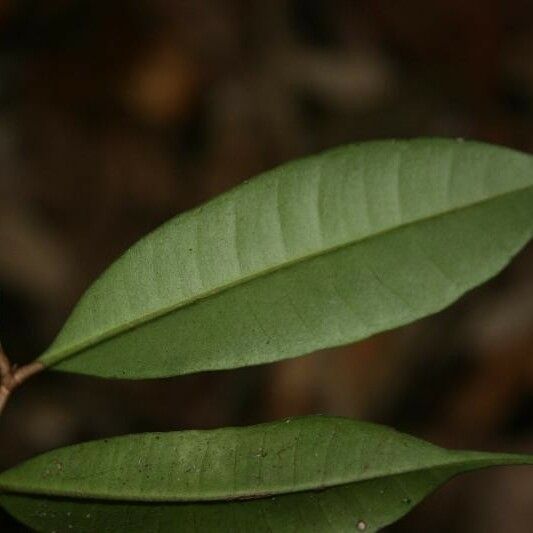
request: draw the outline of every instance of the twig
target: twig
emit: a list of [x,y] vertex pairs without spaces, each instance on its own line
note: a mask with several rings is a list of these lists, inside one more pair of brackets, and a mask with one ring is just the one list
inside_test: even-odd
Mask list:
[[44,366],[39,362],[34,362],[19,368],[17,368],[11,364],[4,351],[0,343],[0,414],[1,414],[12,392],[25,381],[33,375],[38,373],[44,369]]
[[2,386],[0,386],[0,414],[2,413],[6,404],[10,394],[9,391]]
[[11,370],[11,366],[9,361],[5,353],[1,344],[0,342],[0,377],[2,380],[5,376],[9,374]]

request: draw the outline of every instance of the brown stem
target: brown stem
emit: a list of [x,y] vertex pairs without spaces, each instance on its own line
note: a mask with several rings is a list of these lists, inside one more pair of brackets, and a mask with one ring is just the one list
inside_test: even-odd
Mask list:
[[2,413],[10,395],[10,391],[2,385],[0,387],[0,414]]
[[26,380],[35,374],[43,370],[44,366],[39,362],[34,362],[19,368],[11,364],[0,344],[0,414],[1,414],[12,392]]
[[11,369],[11,365],[8,359],[3,350],[1,343],[0,344],[0,379],[3,379],[9,373]]

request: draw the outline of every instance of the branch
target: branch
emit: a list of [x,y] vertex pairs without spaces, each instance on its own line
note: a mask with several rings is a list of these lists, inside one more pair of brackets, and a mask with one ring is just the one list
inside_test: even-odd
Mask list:
[[11,364],[4,351],[0,343],[0,414],[1,414],[12,392],[25,381],[35,374],[36,374],[45,369],[41,362],[34,362],[19,368]]
[[1,342],[0,345],[0,379],[4,380],[3,379],[4,377],[9,374],[11,370],[11,366],[9,361],[2,347]]
[[2,385],[0,385],[0,414],[2,413],[10,395],[10,391]]
[[9,377],[11,373],[11,365],[0,343],[0,414],[1,414],[6,404],[8,399],[11,392],[9,388],[4,382],[9,381]]

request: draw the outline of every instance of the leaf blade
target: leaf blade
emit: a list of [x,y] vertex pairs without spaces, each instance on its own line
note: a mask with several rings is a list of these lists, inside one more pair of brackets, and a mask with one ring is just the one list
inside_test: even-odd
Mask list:
[[[445,483],[453,474],[444,473],[439,477],[422,481],[403,475],[327,489],[321,492],[292,494],[259,500],[223,503],[217,502],[199,504],[189,503],[144,503],[84,500],[72,500],[59,498],[31,497],[15,494],[0,494],[0,503],[10,514],[36,531],[60,533],[64,531],[97,532],[143,532],[150,528],[157,528],[161,533],[178,531],[225,532],[277,532],[316,531],[354,532],[358,523],[363,522],[367,532],[373,532],[393,523],[406,514],[440,484]],[[409,498],[405,496],[407,490]]]
[[84,443],[49,452],[32,459],[0,475],[0,490],[58,496],[140,501],[206,501],[250,499],[319,489],[434,468],[492,464],[502,460],[518,462],[531,459],[514,456],[449,451],[382,426],[337,417],[311,416],[241,428],[224,428],[216,430],[141,434]]
[[[478,143],[421,140],[408,142],[375,142],[339,149],[276,169],[170,222],[132,248],[86,294],[54,344],[39,360],[46,365],[62,370],[109,377],[149,378],[265,363],[335,345],[346,344],[434,313],[502,269],[533,233],[533,164],[531,156]],[[490,239],[500,239],[500,246],[491,246]]]
[[[460,473],[500,464],[533,464],[532,456],[448,451],[384,427],[333,417],[304,417],[245,428],[227,428],[211,431],[189,431],[178,434],[157,434],[123,437],[79,445],[47,453],[0,475],[0,504],[16,517],[41,531],[65,531],[70,524],[80,531],[136,531],[159,524],[161,531],[171,531],[180,525],[180,531],[254,531],[257,524],[278,531],[318,530],[353,531],[358,520],[364,521],[368,531],[376,531],[404,515],[422,499],[451,477]],[[243,443],[240,456],[233,455],[237,441]],[[202,472],[190,472],[191,465],[202,465]]]

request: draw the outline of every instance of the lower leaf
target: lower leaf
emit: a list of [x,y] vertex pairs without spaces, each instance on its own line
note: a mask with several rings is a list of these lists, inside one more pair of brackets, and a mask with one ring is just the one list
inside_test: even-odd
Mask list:
[[47,453],[0,475],[0,504],[17,519],[33,529],[44,532],[208,532],[312,532],[377,531],[401,518],[429,494],[455,475],[480,468],[502,464],[533,464],[533,456],[448,451],[381,426],[332,417],[305,417],[245,428],[227,428],[219,430],[137,435],[77,445]]
[[444,469],[438,472],[427,472],[394,476],[347,485],[314,492],[299,493],[247,501],[190,504],[186,503],[141,503],[38,497],[9,494],[0,496],[0,503],[11,515],[33,529],[44,533],[93,532],[111,533],[120,532],[143,533],[150,530],[162,533],[187,532],[240,532],[244,533],[281,532],[350,532],[359,531],[374,532],[397,521],[406,514],[430,493],[459,472]]

